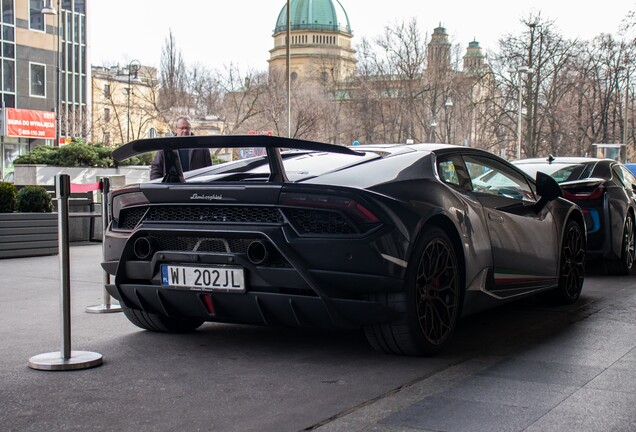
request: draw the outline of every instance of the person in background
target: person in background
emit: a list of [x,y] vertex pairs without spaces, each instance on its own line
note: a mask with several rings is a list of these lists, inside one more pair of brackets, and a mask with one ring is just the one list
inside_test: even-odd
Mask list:
[[[210,166],[212,165],[210,153],[208,149],[179,149],[179,154],[182,166],[184,172]],[[150,177],[151,180],[164,177],[164,155],[163,151],[158,151],[155,156],[151,164]],[[174,133],[175,136],[187,136],[192,135],[190,122],[188,117],[184,116],[180,116],[175,120]]]

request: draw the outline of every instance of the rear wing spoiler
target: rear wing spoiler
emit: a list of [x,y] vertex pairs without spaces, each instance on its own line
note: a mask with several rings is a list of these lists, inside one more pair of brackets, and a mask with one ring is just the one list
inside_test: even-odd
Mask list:
[[595,187],[602,184],[606,181],[601,178],[595,178],[592,177],[588,178],[561,182],[560,185],[562,188],[575,187]]
[[343,146],[311,141],[266,135],[215,135],[211,136],[186,136],[151,138],[134,140],[112,151],[112,158],[119,162],[137,155],[154,151],[164,151],[165,174],[162,181],[184,183],[183,171],[179,156],[178,149],[215,148],[235,148],[254,147],[265,148],[267,160],[270,168],[269,182],[288,182],[280,153],[281,148],[316,151],[362,156],[365,153],[355,151]]

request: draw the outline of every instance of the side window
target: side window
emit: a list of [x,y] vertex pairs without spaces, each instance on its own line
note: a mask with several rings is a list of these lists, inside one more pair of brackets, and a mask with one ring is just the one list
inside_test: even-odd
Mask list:
[[464,161],[468,170],[472,184],[472,190],[477,193],[493,195],[530,202],[535,202],[536,198],[532,188],[525,177],[496,160],[478,156],[464,156]]
[[455,168],[455,166],[453,162],[449,160],[445,160],[447,161],[442,161],[438,163],[438,171],[440,178],[444,183],[448,183],[454,185],[459,186],[459,182]]
[[452,156],[447,158],[440,158],[437,162],[437,170],[441,181],[448,184],[470,191],[472,188],[470,184],[470,180],[465,168],[463,161],[460,156]]
[[613,165],[612,170],[612,182],[619,187],[625,187],[626,183],[623,176],[623,173],[618,165]]
[[620,176],[625,186],[625,187],[634,189],[636,186],[636,179],[629,169],[623,166],[617,165],[616,169],[620,172]]

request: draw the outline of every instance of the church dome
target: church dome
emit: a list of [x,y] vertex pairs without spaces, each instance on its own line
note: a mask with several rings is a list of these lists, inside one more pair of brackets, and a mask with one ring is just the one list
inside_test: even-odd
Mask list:
[[[339,0],[290,0],[290,30],[294,31],[301,30],[336,31],[352,34],[348,16],[345,10]],[[287,8],[285,3],[279,14],[273,34],[286,31],[287,21]]]

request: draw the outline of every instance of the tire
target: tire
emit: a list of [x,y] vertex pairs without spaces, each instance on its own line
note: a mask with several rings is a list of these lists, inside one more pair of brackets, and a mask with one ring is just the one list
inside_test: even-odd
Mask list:
[[402,310],[402,317],[392,322],[371,325],[365,327],[365,334],[369,342],[376,350],[392,354],[423,356],[433,355],[442,350],[450,339],[458,323],[463,295],[463,277],[458,265],[457,253],[449,237],[442,229],[433,226],[424,231],[409,263],[404,292],[399,298],[395,295],[386,295],[383,299],[376,297],[375,301],[382,301]]
[[632,215],[628,214],[627,218],[626,218],[622,236],[621,253],[620,259],[616,260],[607,260],[605,264],[608,274],[613,275],[629,275],[633,267],[635,256],[635,234],[634,219]]
[[580,225],[571,220],[567,222],[561,250],[558,286],[554,293],[554,298],[557,304],[572,304],[579,298],[582,288],[584,280],[586,247],[584,234]]
[[180,318],[168,317],[163,315],[148,313],[140,310],[122,307],[122,310],[130,322],[139,327],[146,330],[158,332],[183,333],[194,331],[203,324],[203,321]]

